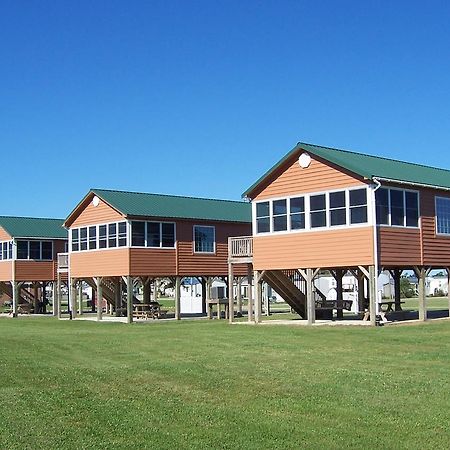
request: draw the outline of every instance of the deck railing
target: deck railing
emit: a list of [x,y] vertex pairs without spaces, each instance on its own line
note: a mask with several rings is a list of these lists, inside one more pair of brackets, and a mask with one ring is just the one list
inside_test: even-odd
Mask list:
[[229,257],[233,258],[246,257],[253,257],[253,238],[250,236],[246,236],[244,237],[230,237],[228,242],[229,248]]
[[69,266],[69,254],[67,253],[58,253],[57,256],[57,263],[58,271],[61,271],[68,270]]

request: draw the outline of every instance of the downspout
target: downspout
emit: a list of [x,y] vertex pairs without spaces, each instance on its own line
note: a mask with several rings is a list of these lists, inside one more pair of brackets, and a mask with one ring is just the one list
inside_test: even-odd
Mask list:
[[374,256],[375,275],[376,277],[375,283],[376,287],[376,293],[375,314],[379,315],[378,289],[378,285],[379,267],[378,258],[379,254],[378,249],[377,221],[376,216],[376,192],[381,186],[381,182],[374,176],[372,179],[376,186],[372,190],[372,215],[374,223],[373,224],[373,234]]

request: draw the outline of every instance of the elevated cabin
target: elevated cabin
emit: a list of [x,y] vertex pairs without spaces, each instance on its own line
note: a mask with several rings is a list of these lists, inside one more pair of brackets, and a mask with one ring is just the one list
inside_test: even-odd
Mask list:
[[314,278],[324,269],[336,278],[338,289],[337,307],[338,317],[342,317],[342,277],[350,271],[358,280],[360,311],[369,306],[372,324],[381,307],[377,297],[377,274],[384,270],[390,270],[395,282],[395,310],[400,310],[400,277],[403,270],[412,269],[419,278],[420,294],[419,318],[426,320],[425,290],[424,286],[426,274],[432,269],[450,268],[450,171],[358,153],[303,143],[299,143],[243,194],[252,202],[252,238],[246,243],[238,239],[230,241],[231,248],[237,247],[231,256],[232,263],[237,264],[244,254],[239,249],[252,248],[251,260],[257,281],[265,281],[281,293],[297,312],[311,323],[315,320],[316,313],[322,313],[323,296],[314,286]]
[[[121,191],[93,189],[82,200],[64,222],[69,232],[69,275],[71,282],[72,311],[76,311],[74,285],[83,280],[96,289],[98,298],[104,298],[117,314],[124,308],[130,322],[132,318],[133,294],[133,284],[141,283],[144,291],[143,303],[150,303],[151,285],[156,285],[158,279],[170,277],[176,285],[176,317],[180,318],[179,303],[180,284],[183,277],[198,277],[206,289],[213,277],[226,277],[228,273],[228,240],[229,236],[249,235],[251,231],[251,204],[241,201],[229,201]],[[122,291],[126,291],[127,304],[122,305]],[[102,308],[97,308],[98,319],[102,318]]]
[[63,219],[56,219],[0,216],[0,289],[1,293],[10,297],[13,301],[12,311],[15,316],[19,310],[39,312],[45,312],[47,303],[46,288],[50,283],[54,285],[57,278],[57,254],[67,250],[67,232],[63,227]]

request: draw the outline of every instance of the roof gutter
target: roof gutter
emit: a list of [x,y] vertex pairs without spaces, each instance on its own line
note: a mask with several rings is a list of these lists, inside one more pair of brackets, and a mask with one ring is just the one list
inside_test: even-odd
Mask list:
[[387,178],[375,176],[373,176],[372,179],[375,183],[385,182],[397,184],[404,185],[419,187],[431,189],[438,190],[450,191],[450,187],[442,187],[430,185],[425,184],[398,180]]

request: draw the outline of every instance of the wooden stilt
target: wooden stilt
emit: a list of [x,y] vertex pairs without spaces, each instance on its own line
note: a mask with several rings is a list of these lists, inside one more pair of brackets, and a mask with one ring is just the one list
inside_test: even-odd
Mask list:
[[158,300],[158,280],[156,277],[153,281],[153,301],[157,302]]
[[62,304],[61,298],[62,294],[61,289],[62,282],[61,284],[61,275],[59,272],[57,275],[57,293],[55,301],[56,299],[56,305],[54,304],[54,309],[55,307],[56,306],[56,315],[60,320],[61,318],[62,313],[61,302]]
[[251,265],[249,263],[247,270],[248,292],[247,290],[248,304],[247,310],[248,318],[248,322],[253,322],[253,291],[253,274]]
[[128,275],[126,278],[127,290],[127,323],[131,324],[133,321],[133,299],[134,295],[133,290],[133,277],[132,277]]
[[260,323],[261,321],[262,297],[262,284],[259,276],[259,272],[258,271],[254,271],[255,287],[255,304],[254,313],[255,317],[254,318],[255,323]]
[[315,322],[315,303],[313,293],[313,270],[309,268],[306,271],[306,289],[307,311],[307,319],[308,325],[313,325]]
[[344,271],[341,269],[337,269],[335,272],[336,285],[337,301],[337,318],[339,319],[343,319],[343,277]]
[[78,312],[81,316],[83,313],[83,288],[82,281],[80,278],[78,286]]
[[370,321],[371,325],[375,326],[376,322],[377,302],[377,279],[375,271],[375,266],[369,266],[369,307]]
[[242,277],[238,277],[237,280],[237,293],[236,291],[237,297],[237,313],[240,315],[238,316],[242,316]]
[[180,302],[181,292],[181,284],[182,278],[179,276],[177,276],[175,282],[175,318],[178,320],[182,319],[181,318],[181,306]]
[[233,293],[234,287],[234,279],[233,266],[230,262],[228,268],[228,314],[229,322],[232,323],[234,319],[234,291]]
[[[58,317],[57,301],[58,293],[58,281],[53,281],[52,286],[52,313],[54,317]],[[59,274],[58,273],[57,278],[59,278]]]
[[77,305],[76,300],[77,296],[76,283],[77,280],[75,278],[71,278],[70,280],[69,287],[69,293],[70,313],[70,318],[75,319],[77,315]]
[[114,280],[114,290],[115,310],[115,314],[117,318],[120,314],[120,310],[122,307],[122,283],[121,285],[122,280],[121,277],[116,277]]
[[210,303],[211,295],[211,279],[210,277],[206,277],[205,286],[206,293],[205,291],[206,310],[207,318],[212,319],[211,307]]
[[13,296],[12,301],[12,314],[13,318],[18,316],[18,308],[20,295],[19,294],[19,283],[16,281],[11,281],[12,292]]
[[36,283],[33,283],[33,293],[34,301],[33,299],[34,314],[39,314],[41,311],[40,305],[39,290],[39,286],[38,282],[34,282]]
[[101,321],[102,320],[102,316],[103,310],[102,311],[103,295],[103,287],[102,282],[103,278],[101,277],[97,277],[95,278],[94,279],[96,284],[97,298],[97,321]]
[[364,313],[365,307],[366,307],[365,286],[365,278],[363,273],[357,270],[358,295],[358,309],[359,313]]
[[418,280],[419,308],[419,320],[422,321],[428,320],[427,319],[426,294],[425,285],[427,273],[426,269],[423,267],[415,267],[414,270]]

